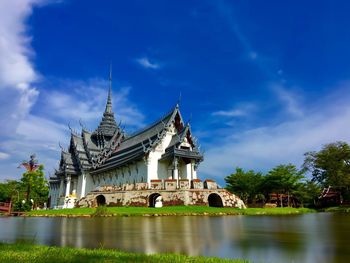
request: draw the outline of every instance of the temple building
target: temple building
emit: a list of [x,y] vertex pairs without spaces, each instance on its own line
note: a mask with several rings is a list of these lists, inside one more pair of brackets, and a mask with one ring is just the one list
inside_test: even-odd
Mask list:
[[230,201],[225,202],[229,193],[223,189],[217,189],[216,183],[211,180],[202,181],[197,178],[197,167],[203,160],[203,156],[199,151],[196,141],[192,134],[190,124],[183,121],[178,104],[166,114],[157,121],[138,132],[128,135],[117,123],[112,108],[112,83],[110,77],[107,101],[101,122],[93,132],[86,130],[84,127],[79,135],[71,129],[71,136],[69,146],[67,150],[62,149],[59,167],[55,172],[55,176],[50,178],[50,187],[49,200],[51,208],[59,207],[68,208],[76,206],[94,206],[102,204],[113,205],[132,205],[155,206],[182,204],[192,204],[190,189],[206,191],[202,196],[198,195],[198,204],[207,204],[211,193],[218,196],[211,197],[214,206],[231,206],[238,201],[235,196],[229,197]]

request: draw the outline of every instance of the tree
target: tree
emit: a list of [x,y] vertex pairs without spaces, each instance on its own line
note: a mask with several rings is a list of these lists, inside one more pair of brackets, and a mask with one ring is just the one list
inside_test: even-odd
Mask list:
[[17,201],[19,200],[21,195],[22,195],[21,190],[21,186],[20,182],[13,180],[7,180],[6,182],[2,183],[0,183],[0,202],[13,201]]
[[[301,183],[300,180],[304,177],[303,175],[304,171],[299,171],[292,163],[287,165],[279,165],[272,169],[268,173],[264,178],[263,187],[266,192],[275,192],[279,194],[286,194],[288,199],[288,208],[290,205],[290,198],[291,194],[297,190]],[[283,206],[282,197],[281,195],[280,201],[281,206]]]
[[308,152],[304,154],[305,158],[303,166],[306,170],[311,172],[313,180],[318,183],[323,187],[331,186],[337,190],[342,194],[343,198],[349,200],[350,198],[350,146],[345,142],[338,141],[338,142],[328,144],[324,145],[320,151]]
[[235,173],[230,175],[225,178],[226,184],[226,189],[240,196],[243,201],[247,204],[248,203],[256,202],[255,201],[258,196],[260,192],[260,188],[262,180],[262,173],[257,173],[252,170],[246,172],[241,168],[237,167]]
[[321,190],[320,185],[310,180],[307,180],[307,181],[299,185],[299,187],[295,190],[293,194],[300,200],[301,204],[309,207],[311,206],[314,207],[317,205],[317,200],[321,193]]
[[26,190],[26,201],[29,202],[30,200],[34,200],[35,204],[40,204],[40,205],[47,201],[48,193],[48,188],[47,181],[45,178],[43,170],[44,170],[44,166],[43,165],[39,165],[38,169],[34,171],[28,171],[24,173],[21,179],[21,181]]
[[48,193],[48,185],[43,172],[45,166],[37,164],[39,163],[35,158],[35,154],[32,154],[29,161],[23,161],[20,165],[24,166],[27,171],[23,175],[21,179],[22,184],[25,188],[26,194],[26,201],[27,205],[32,199],[36,205],[40,205],[47,201]]

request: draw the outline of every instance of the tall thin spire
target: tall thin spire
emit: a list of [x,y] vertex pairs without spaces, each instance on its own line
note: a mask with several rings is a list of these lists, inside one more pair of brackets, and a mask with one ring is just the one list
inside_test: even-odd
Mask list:
[[110,63],[110,67],[109,80],[109,85],[110,83],[109,88],[111,91],[112,85],[112,63]]
[[112,113],[112,93],[111,95],[112,91],[112,64],[110,64],[109,82],[109,88],[107,102],[105,110],[106,113]]
[[112,65],[110,65],[109,80],[109,87],[107,101],[105,111],[104,111],[102,119],[97,129],[94,131],[93,135],[94,137],[103,136],[104,140],[112,137],[117,130],[118,126],[115,120],[114,114],[112,110]]

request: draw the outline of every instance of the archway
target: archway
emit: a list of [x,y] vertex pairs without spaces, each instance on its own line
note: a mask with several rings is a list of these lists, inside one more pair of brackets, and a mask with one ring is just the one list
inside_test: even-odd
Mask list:
[[106,200],[104,195],[98,195],[96,198],[97,206],[101,206],[106,205]]
[[221,198],[218,194],[214,193],[213,193],[208,196],[208,202],[209,206],[214,207],[223,207],[223,203]]
[[156,199],[160,196],[162,196],[158,193],[154,193],[150,195],[149,198],[149,207],[155,207]]

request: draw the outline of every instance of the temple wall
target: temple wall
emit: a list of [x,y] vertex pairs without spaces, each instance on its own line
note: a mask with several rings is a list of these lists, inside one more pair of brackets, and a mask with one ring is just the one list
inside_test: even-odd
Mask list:
[[85,192],[86,194],[90,192],[94,189],[94,185],[93,183],[92,176],[88,173],[86,173],[86,188]]
[[[120,186],[120,187],[124,184],[133,184],[137,183],[146,182],[147,178],[147,167],[144,161],[139,161],[135,163],[128,166],[120,167],[107,172],[103,172],[97,175],[96,174],[92,175],[87,174],[86,189],[85,194],[92,191],[97,189],[95,188],[102,187],[108,185]],[[81,189],[82,179],[79,183]]]
[[[147,181],[149,184],[151,180],[158,179],[166,179],[168,176],[168,166],[165,167],[165,164],[158,162],[162,158],[161,157],[165,152],[165,150],[169,145],[174,134],[173,130],[166,133],[166,134],[162,140],[157,146],[155,149],[150,152],[148,157],[147,164]],[[174,129],[173,127],[170,129]]]
[[82,197],[81,194],[82,187],[82,183],[83,179],[82,181],[83,176],[81,175],[79,175],[78,178],[77,182],[76,191],[77,197],[80,197],[78,198]]
[[147,167],[144,161],[140,161],[136,164],[138,165],[138,170],[140,181],[141,182],[147,182],[147,176],[148,178],[147,171]]
[[171,177],[171,169],[169,173],[168,170],[170,169],[169,164],[170,166],[169,161],[158,161],[158,172],[157,170],[158,178],[156,179],[170,179]]
[[179,163],[178,167],[179,173],[179,178],[183,179],[187,179],[186,166],[186,164],[181,160]]
[[58,205],[59,194],[59,190],[60,184],[58,183],[53,183],[55,184],[50,184],[49,195],[50,201],[51,199],[50,204],[50,208],[54,208],[53,207]]

